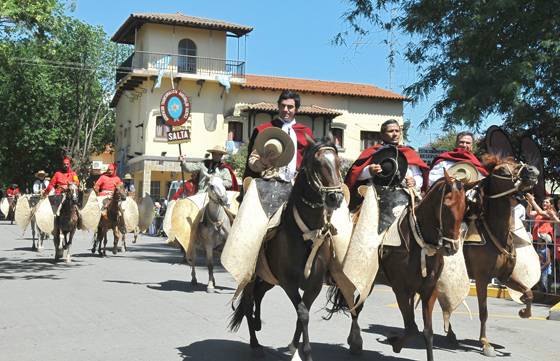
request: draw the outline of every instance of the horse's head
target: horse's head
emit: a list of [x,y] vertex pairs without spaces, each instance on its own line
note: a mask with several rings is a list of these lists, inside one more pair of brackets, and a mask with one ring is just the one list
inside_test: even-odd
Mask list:
[[113,198],[115,198],[119,201],[123,201],[126,200],[127,194],[123,183],[121,183],[116,186],[113,194]]
[[490,172],[487,183],[487,193],[490,198],[499,198],[508,195],[512,195],[515,193],[528,191],[534,187],[538,182],[539,171],[536,167],[515,161],[511,158],[502,159],[494,155],[484,155],[483,162]]
[[308,138],[309,144],[305,151],[302,164],[302,168],[305,173],[308,183],[311,187],[320,197],[322,201],[322,205],[329,211],[336,209],[341,205],[343,198],[342,185],[343,183],[340,171],[340,161],[336,147],[331,136],[323,140],[316,142]]
[[430,244],[439,248],[443,246],[448,255],[456,253],[461,245],[459,241],[461,229],[461,225],[466,209],[466,201],[465,190],[462,183],[449,176],[445,171],[445,176],[439,180],[429,189],[424,198],[420,203],[416,211],[419,221],[422,225],[421,232],[425,242]]
[[77,204],[79,199],[79,189],[77,184],[73,182],[71,182],[68,186],[65,191],[66,199],[69,199],[72,203]]
[[221,178],[217,176],[210,176],[208,183],[208,195],[211,200],[223,206],[228,207],[228,198],[226,189]]

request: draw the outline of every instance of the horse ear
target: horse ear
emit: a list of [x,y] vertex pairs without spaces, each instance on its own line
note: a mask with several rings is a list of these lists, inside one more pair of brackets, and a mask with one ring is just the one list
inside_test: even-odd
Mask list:
[[454,179],[450,176],[449,175],[445,169],[444,170],[444,176],[447,184],[452,184],[453,180]]

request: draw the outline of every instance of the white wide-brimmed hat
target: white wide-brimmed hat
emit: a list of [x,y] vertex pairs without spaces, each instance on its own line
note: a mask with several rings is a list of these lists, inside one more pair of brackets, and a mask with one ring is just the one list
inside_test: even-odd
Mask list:
[[281,167],[290,163],[294,155],[295,149],[294,144],[290,136],[280,128],[273,127],[269,127],[260,132],[255,140],[254,148],[261,157],[267,152],[271,152],[276,155],[274,158],[270,159],[272,167]]

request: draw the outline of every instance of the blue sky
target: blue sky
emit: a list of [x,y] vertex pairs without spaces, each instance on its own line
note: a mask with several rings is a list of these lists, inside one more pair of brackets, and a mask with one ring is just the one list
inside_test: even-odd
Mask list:
[[[76,9],[72,15],[88,23],[101,26],[111,36],[132,12],[157,12],[170,13],[179,12],[190,15],[223,20],[254,27],[247,39],[246,55],[247,73],[254,74],[296,77],[325,80],[366,83],[401,93],[404,87],[414,81],[417,75],[414,67],[398,57],[390,82],[387,57],[388,47],[381,42],[388,37],[386,33],[378,31],[348,47],[338,47],[331,44],[331,40],[339,32],[348,29],[341,17],[347,8],[347,2],[342,0],[287,0],[279,1],[251,0],[229,1],[224,0],[172,1],[168,2],[140,0],[76,0]],[[420,129],[418,125],[428,112],[432,99],[413,106],[405,104],[404,117],[412,122],[410,144],[418,148],[441,134],[440,126],[434,123],[428,129]],[[407,39],[397,39],[397,49],[402,53]]]

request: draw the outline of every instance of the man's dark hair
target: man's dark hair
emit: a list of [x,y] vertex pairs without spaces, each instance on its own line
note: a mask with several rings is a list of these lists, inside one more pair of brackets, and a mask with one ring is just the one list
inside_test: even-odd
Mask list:
[[462,131],[457,134],[455,143],[457,144],[460,139],[461,138],[465,136],[470,136],[474,143],[475,138],[473,133],[468,131]]
[[293,91],[289,90],[284,90],[280,95],[277,102],[278,106],[283,100],[292,99],[293,99],[295,103],[295,107],[297,111],[298,110],[301,102],[299,94]]
[[399,125],[398,121],[394,119],[390,119],[381,124],[381,132],[382,134],[386,132],[389,125],[394,124]]

